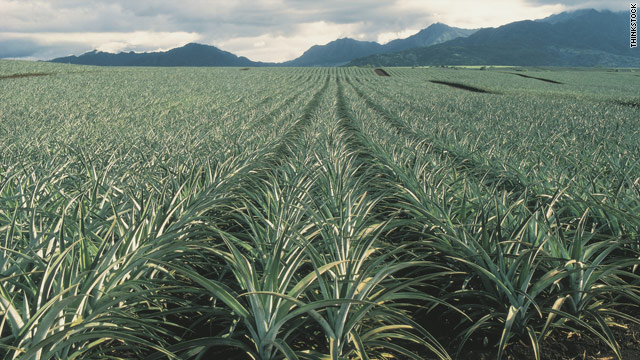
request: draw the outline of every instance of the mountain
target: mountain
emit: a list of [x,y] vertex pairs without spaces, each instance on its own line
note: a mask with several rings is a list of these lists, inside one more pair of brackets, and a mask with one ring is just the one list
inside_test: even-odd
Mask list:
[[629,35],[628,14],[605,11],[588,10],[574,13],[564,13],[539,21],[519,21],[496,28],[482,29],[465,38],[458,38],[441,44],[411,49],[396,53],[379,54],[354,60],[348,65],[401,66],[446,65],[505,65],[528,66],[599,66],[635,67],[640,66],[640,52],[629,48]]
[[456,38],[467,37],[477,31],[476,29],[464,29],[453,27],[440,23],[435,23],[415,34],[405,39],[396,39],[384,45],[384,52],[397,52],[413,48],[429,46],[442,43]]
[[51,60],[51,62],[89,65],[112,66],[237,66],[241,67],[252,66],[265,66],[269,64],[252,61],[244,57],[239,57],[229,52],[224,51],[212,46],[193,43],[190,43],[182,47],[176,48],[163,52],[153,52],[145,53],[123,52],[117,54],[95,51],[89,52],[79,56],[71,56],[58,58]]
[[349,38],[343,38],[331,42],[325,45],[316,45],[307,50],[299,57],[295,59],[281,64],[283,66],[301,67],[310,66],[338,66],[343,65],[354,59],[382,52],[383,46],[375,42],[360,41]]
[[352,60],[362,57],[383,53],[400,51],[421,46],[427,46],[440,43],[460,37],[465,37],[470,35],[476,31],[451,27],[440,23],[436,23],[405,39],[400,39],[394,40],[384,45],[374,42],[362,41],[346,38],[333,41],[325,45],[315,45],[301,55],[299,58],[280,64],[282,66],[340,66],[345,64]]
[[420,46],[427,46],[440,43],[454,38],[468,36],[476,31],[451,27],[444,24],[436,23],[405,39],[394,40],[384,45],[375,42],[361,41],[348,38],[339,39],[324,45],[316,45],[307,50],[299,58],[279,64],[254,62],[244,57],[240,57],[212,46],[191,43],[184,46],[163,52],[152,52],[146,53],[124,52],[116,54],[96,51],[92,51],[78,56],[63,57],[50,60],[51,62],[90,65],[111,66],[235,66],[239,67],[260,66],[287,66],[298,67],[321,66],[341,66],[355,59],[371,55],[404,50]]
[[593,15],[598,12],[594,9],[580,9],[582,10],[577,10],[565,12],[557,14],[554,14],[545,18],[536,20],[535,21],[541,22],[545,22],[553,24],[564,22],[585,15]]

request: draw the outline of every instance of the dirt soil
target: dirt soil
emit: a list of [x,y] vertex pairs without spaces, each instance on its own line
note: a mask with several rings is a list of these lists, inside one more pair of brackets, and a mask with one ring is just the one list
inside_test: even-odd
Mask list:
[[17,74],[2,76],[0,76],[0,79],[10,79],[21,78],[30,77],[47,76],[52,74],[50,73],[26,73],[24,74]]
[[616,104],[626,106],[632,107],[638,109],[636,108],[640,108],[640,100],[636,101],[619,101],[615,102]]
[[[542,360],[617,360],[614,352],[594,335],[590,335],[586,333],[576,333],[563,330],[554,332],[540,343],[541,356]],[[640,325],[628,321],[617,326],[612,327],[612,331],[620,346],[623,360],[640,360]],[[502,359],[509,360],[524,360],[535,359],[534,354],[528,341],[524,340],[508,346]],[[465,350],[459,359],[494,360],[496,356],[495,350],[477,348]]]
[[550,83],[557,84],[564,84],[564,83],[553,80],[543,78],[535,77],[527,75],[515,73],[508,73],[510,74],[518,76],[525,78],[534,79]]
[[375,69],[375,73],[380,76],[385,76],[389,77],[390,75],[383,69],[378,68],[380,69]]
[[444,85],[445,85],[456,88],[473,92],[482,93],[492,93],[492,92],[482,89],[463,84],[459,83],[445,81],[431,80],[429,81],[432,83]]

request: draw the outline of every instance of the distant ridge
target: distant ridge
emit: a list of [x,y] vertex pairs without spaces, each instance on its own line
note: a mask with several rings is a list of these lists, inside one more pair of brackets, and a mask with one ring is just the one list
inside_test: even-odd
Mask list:
[[345,64],[354,59],[383,52],[383,46],[375,42],[369,42],[356,40],[349,38],[342,38],[331,42],[325,45],[315,45],[306,51],[299,57],[291,61],[288,61],[281,64],[283,66],[306,67],[304,66],[340,66]]
[[585,9],[557,14],[543,19],[520,21],[493,28],[475,30],[455,28],[441,23],[436,23],[405,39],[397,39],[383,45],[373,42],[344,38],[321,45],[313,46],[296,59],[282,63],[270,63],[256,62],[219,49],[213,46],[192,43],[168,51],[143,53],[123,52],[116,54],[94,51],[78,56],[69,56],[51,60],[52,62],[91,65],[114,66],[223,66],[246,67],[273,66],[412,66],[435,65],[503,65],[526,66],[583,66],[640,67],[640,49],[629,49],[629,15],[625,12],[617,13]]
[[271,64],[252,61],[244,57],[239,57],[229,52],[224,51],[212,46],[193,43],[189,44],[163,52],[151,52],[145,53],[123,52],[116,54],[96,51],[92,51],[79,56],[72,56],[57,58],[50,62],[89,65],[110,66],[219,66],[223,67],[228,66],[266,66]]
[[435,46],[415,48],[396,53],[379,54],[354,60],[348,65],[395,66],[456,65],[504,65],[527,66],[583,66],[640,67],[640,51],[629,48],[629,33],[628,14],[624,12],[615,13],[607,11],[600,12],[590,9],[558,14],[538,21],[519,21],[495,28],[482,29],[465,38],[458,38]]
[[453,27],[440,23],[436,23],[405,39],[400,39],[394,40],[384,45],[375,42],[361,41],[349,38],[344,38],[333,41],[325,45],[316,45],[312,47],[304,53],[299,58],[280,64],[282,66],[339,66],[344,65],[350,61],[362,57],[377,54],[400,51],[421,46],[428,46],[440,43],[457,38],[471,35],[478,30],[461,29]]
[[395,40],[383,45],[375,42],[361,41],[348,38],[339,39],[324,45],[317,45],[313,46],[296,59],[278,64],[272,63],[254,62],[244,57],[240,57],[212,46],[193,43],[164,52],[151,52],[145,53],[123,52],[117,54],[95,51],[88,52],[79,56],[69,56],[54,59],[50,62],[88,65],[111,66],[224,66],[247,67],[270,66],[292,66],[299,67],[322,66],[340,66],[360,57],[392,51],[399,51],[418,46],[425,46],[439,43],[462,36],[467,36],[477,31],[450,27],[444,24],[436,23],[408,38]]
[[384,45],[384,52],[396,52],[418,47],[424,47],[438,44],[458,38],[462,38],[467,37],[478,31],[477,29],[465,29],[452,27],[442,23],[435,23],[415,34],[405,39],[399,39],[393,40]]
[[536,20],[534,21],[540,22],[544,22],[554,24],[565,22],[576,18],[581,16],[588,15],[595,15],[599,12],[594,9],[580,9],[582,10],[577,10],[559,13],[560,14],[554,14],[545,18]]

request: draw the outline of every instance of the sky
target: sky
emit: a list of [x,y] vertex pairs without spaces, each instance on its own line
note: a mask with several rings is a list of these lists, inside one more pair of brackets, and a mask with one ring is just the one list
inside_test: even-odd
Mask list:
[[564,11],[586,8],[618,11],[628,9],[629,1],[609,0],[178,0],[0,0],[0,58],[47,59],[74,54],[78,55],[94,49],[110,52],[131,51],[137,52],[166,50],[192,42],[212,45],[255,61],[277,62],[295,59],[310,47],[344,37],[384,43],[394,39],[407,37],[436,22],[463,28],[495,27],[515,21],[541,18]]

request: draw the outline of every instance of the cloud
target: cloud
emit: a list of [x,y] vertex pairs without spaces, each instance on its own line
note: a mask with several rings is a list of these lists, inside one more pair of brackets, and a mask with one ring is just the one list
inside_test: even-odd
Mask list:
[[33,56],[38,50],[38,44],[32,41],[28,41],[16,39],[2,39],[0,42],[0,58],[27,58]]
[[58,42],[54,44],[47,44],[30,38],[18,37],[3,38],[0,33],[0,58],[17,59],[25,59],[34,60],[49,59],[63,55],[60,51],[62,49],[69,52],[65,55],[72,54],[77,54],[85,52],[89,49],[81,44],[66,42]]
[[340,37],[352,37],[357,39],[384,42],[414,33],[436,21],[459,27],[472,28],[501,25],[516,20],[542,18],[552,14],[583,5],[601,8],[612,8],[607,4],[623,4],[619,1],[537,0],[409,0],[325,0],[321,1],[299,0],[110,0],[0,0],[0,42],[3,46],[0,55],[9,53],[13,57],[25,56],[43,59],[96,49],[114,51],[147,51],[175,47],[193,41],[214,45],[254,60],[267,61],[284,61],[297,57],[314,44],[322,44]]
[[71,32],[84,31],[91,32],[114,31],[132,31],[139,27],[144,28],[149,27],[149,23],[141,22],[128,14],[118,5],[105,1],[88,1],[80,6],[66,6],[66,1],[31,1],[0,0],[0,6],[3,10],[0,14],[0,32]]
[[200,41],[201,36],[196,33],[177,32],[173,33],[165,32],[156,32],[138,31],[129,33],[107,32],[85,33],[58,33],[54,32],[32,33],[0,33],[0,58],[25,58],[48,59],[56,57],[83,53],[95,49],[108,52],[133,51],[151,51],[166,50],[192,42]]
[[[390,33],[404,30],[408,27],[419,29],[428,26],[432,22],[426,9],[420,12],[406,12],[402,6],[396,6],[401,0],[382,2],[375,0],[329,0],[318,2],[303,0],[210,1],[198,0],[183,0],[179,2],[166,0],[82,0],[55,0],[47,1],[25,0],[0,0],[0,40],[6,34],[22,34],[24,38],[50,43],[61,42],[83,43],[88,50],[95,48],[102,50],[134,50],[141,51],[170,46],[179,46],[194,40],[172,37],[173,41],[159,42],[163,37],[154,37],[158,43],[126,41],[128,36],[114,36],[113,34],[133,34],[140,33],[175,34],[179,33],[198,34],[198,40],[257,60],[268,61],[281,61],[295,58],[312,45],[331,41],[338,37],[352,37],[376,41],[380,32]],[[69,51],[61,50],[59,55],[66,55]],[[109,36],[98,36],[106,32]]]
[[418,12],[428,7],[432,19],[453,26],[465,28],[497,27],[510,22],[522,20],[543,18],[552,14],[564,11],[566,7],[558,4],[536,5],[527,4],[525,0],[494,0],[481,2],[476,0],[458,0],[454,1],[442,0],[430,0],[426,6],[424,1],[420,0],[399,0],[398,5],[403,7],[405,12]]
[[421,30],[419,29],[405,29],[401,31],[391,32],[386,32],[378,34],[376,41],[381,44],[383,44],[387,43],[392,40],[400,38],[406,38],[410,36],[415,34]]
[[594,8],[600,10],[609,10],[616,11],[628,9],[630,1],[626,0],[556,0],[526,0],[526,3],[533,5],[561,5],[566,7],[571,10],[578,9]]
[[349,36],[363,39],[365,34],[357,33],[362,24],[332,24],[321,21],[297,25],[292,33],[288,34],[276,33],[271,33],[255,36],[234,38],[223,41],[218,41],[216,45],[226,50],[251,59],[259,59],[266,62],[276,62],[293,59],[299,56],[313,44],[325,44],[338,38]]

